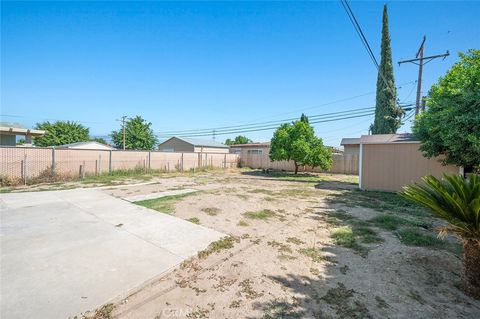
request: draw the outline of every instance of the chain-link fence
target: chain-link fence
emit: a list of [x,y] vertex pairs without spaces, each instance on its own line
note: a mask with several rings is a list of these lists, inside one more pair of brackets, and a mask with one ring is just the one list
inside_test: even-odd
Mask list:
[[13,147],[1,146],[0,151],[0,177],[25,182],[29,180],[54,174],[69,177],[83,177],[87,175],[97,175],[112,172],[116,170],[133,170],[137,169],[171,171],[182,171],[205,167],[220,168],[230,168],[237,167],[239,159],[238,154],[212,153],[185,153],[150,151],[104,150],[64,149],[29,147]]

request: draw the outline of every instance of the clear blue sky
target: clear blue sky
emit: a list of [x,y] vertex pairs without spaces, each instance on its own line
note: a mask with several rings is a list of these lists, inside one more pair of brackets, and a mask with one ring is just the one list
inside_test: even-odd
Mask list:
[[[183,3],[141,2],[1,2],[1,105],[2,121],[19,122],[29,126],[46,119],[74,120],[90,127],[91,135],[106,135],[119,127],[118,117],[140,115],[152,122],[156,132],[216,127],[282,119],[300,115],[303,109],[310,115],[374,106],[375,94],[332,104],[325,103],[375,91],[377,73],[339,2],[189,2]],[[423,35],[427,36],[426,55],[444,53],[447,49],[453,54],[444,61],[436,60],[426,65],[424,76],[424,92],[458,59],[458,52],[480,47],[480,2],[388,2],[396,85],[417,79],[417,66],[409,64],[398,67],[397,60],[414,57]],[[349,2],[379,60],[382,2]],[[330,145],[339,145],[341,137],[365,135],[373,118],[359,118],[315,125],[316,133]],[[415,83],[408,83],[398,90],[401,103],[415,100]],[[256,141],[270,140],[272,130],[245,134]],[[409,131],[408,122],[400,131]],[[222,141],[231,136],[217,136]]]

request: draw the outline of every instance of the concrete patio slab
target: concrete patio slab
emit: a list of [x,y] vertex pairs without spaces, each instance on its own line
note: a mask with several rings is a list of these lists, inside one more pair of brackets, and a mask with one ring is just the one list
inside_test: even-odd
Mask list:
[[97,307],[111,300],[125,296],[131,291],[170,270],[182,261],[208,246],[213,241],[220,239],[224,234],[166,214],[159,213],[108,195],[98,190],[81,189],[64,191],[0,194],[1,220],[0,234],[1,238],[1,318],[67,318]]

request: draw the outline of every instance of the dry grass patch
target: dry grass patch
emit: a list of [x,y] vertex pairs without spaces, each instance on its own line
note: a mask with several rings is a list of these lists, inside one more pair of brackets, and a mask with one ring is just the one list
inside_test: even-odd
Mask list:
[[254,211],[250,211],[243,213],[244,216],[251,219],[264,220],[268,219],[275,216],[277,214],[273,211],[268,209],[262,209],[264,210]]
[[218,208],[214,207],[208,207],[206,208],[202,208],[201,211],[211,216],[215,216],[222,211]]

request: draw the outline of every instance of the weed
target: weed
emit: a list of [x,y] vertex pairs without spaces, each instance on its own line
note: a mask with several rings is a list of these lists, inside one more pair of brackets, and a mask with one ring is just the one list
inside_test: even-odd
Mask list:
[[134,202],[135,204],[159,211],[160,212],[169,214],[173,214],[175,210],[175,204],[185,198],[194,194],[199,193],[197,192],[193,193],[188,193],[176,195],[166,196],[154,199],[145,200]]
[[243,220],[240,220],[237,225],[239,226],[246,227],[250,225],[245,221]]
[[246,295],[244,296],[248,299],[255,299],[262,296],[264,294],[262,293],[258,293],[258,292],[254,290],[252,286],[253,282],[251,279],[246,279],[239,283],[239,285],[241,288],[240,292]]
[[222,250],[234,248],[234,243],[238,241],[234,237],[230,236],[229,236],[214,242],[209,245],[207,249],[204,250],[199,252],[198,255],[199,258],[205,258],[211,254],[213,253],[217,253]]
[[294,243],[292,244],[299,245],[304,244],[306,243],[298,238],[294,237],[288,237],[286,241],[289,243]]
[[190,218],[187,220],[195,224],[199,225],[200,223],[200,219],[196,217],[191,217],[193,218]]
[[262,209],[264,210],[257,211],[253,211],[245,212],[243,215],[248,218],[253,219],[265,220],[270,218],[276,215],[272,210],[266,209]]
[[252,239],[249,241],[256,245],[259,245],[261,241],[261,240],[262,239],[258,238],[254,240]]
[[330,257],[326,256],[325,257],[319,249],[311,248],[304,248],[297,251],[299,252],[299,253],[308,257],[312,259],[312,261],[317,262],[322,262],[327,261],[332,262],[332,260]]
[[274,240],[273,240],[266,243],[270,246],[278,249],[278,252],[283,253],[281,254],[288,253],[292,253],[290,246],[282,243],[280,243]]
[[338,317],[343,318],[373,318],[369,312],[365,305],[357,300],[351,300],[354,294],[354,289],[347,289],[343,283],[337,283],[337,287],[329,289],[324,297],[320,298],[323,300],[334,308]]
[[438,248],[447,248],[447,242],[443,241],[432,235],[424,233],[416,229],[412,228],[405,228],[397,231],[397,235],[402,243],[406,245],[413,246],[429,247]]
[[221,210],[219,208],[213,207],[208,207],[206,208],[202,208],[201,211],[206,213],[207,214],[211,216],[214,216],[218,214]]
[[377,307],[380,308],[388,308],[389,306],[387,302],[382,298],[378,296],[375,296],[375,300],[377,301]]
[[112,313],[115,308],[115,305],[111,303],[110,303],[102,306],[101,308],[97,309],[92,319],[109,319],[113,318]]
[[269,190],[265,189],[255,189],[247,191],[250,193],[258,193],[272,196],[275,195],[274,191]]
[[417,292],[413,290],[410,290],[408,294],[406,295],[410,298],[417,301],[418,303],[422,304],[422,305],[426,303],[426,302],[421,295]]
[[367,251],[367,248],[357,243],[357,239],[351,227],[347,226],[342,227],[338,228],[332,233],[332,237],[335,241],[335,244],[348,248],[352,249],[361,254],[362,255],[366,255]]
[[398,229],[399,226],[404,225],[408,223],[408,221],[402,218],[393,215],[387,214],[380,214],[370,219],[369,222],[380,228],[382,228],[388,230],[394,230]]
[[229,306],[229,308],[239,308],[241,305],[241,300],[235,300],[231,302]]
[[320,275],[320,271],[316,268],[310,268],[310,271],[312,274],[317,276]]
[[304,311],[296,309],[298,307],[298,303],[290,303],[284,300],[273,300],[266,305],[263,310],[264,312],[263,319],[268,319],[291,318],[303,318],[305,314]]

